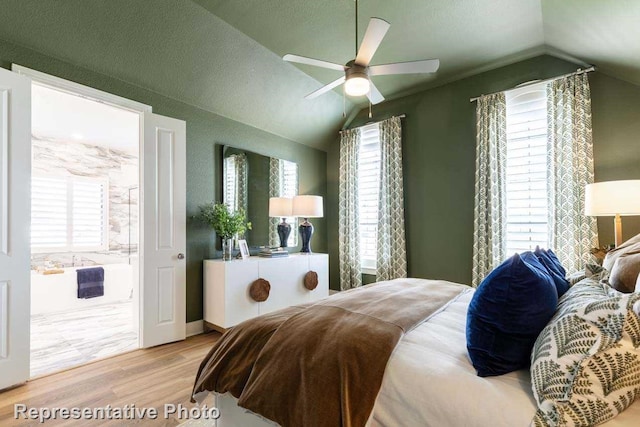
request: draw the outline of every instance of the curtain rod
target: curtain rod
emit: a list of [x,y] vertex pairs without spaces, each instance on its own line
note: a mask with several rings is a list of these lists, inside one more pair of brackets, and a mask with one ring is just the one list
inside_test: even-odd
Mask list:
[[[567,77],[591,72],[597,69],[593,66],[586,69],[578,69],[577,71],[539,81],[535,81],[523,84],[507,90],[494,92],[487,95],[492,95],[497,93],[506,92],[536,84],[544,83],[553,81]],[[470,98],[470,102],[474,102],[478,100],[482,96],[486,96],[481,94],[481,96]]]
[[[402,114],[395,116],[391,116],[386,119],[394,117],[403,118],[407,117],[406,116],[406,114]],[[357,127],[363,127],[374,123],[378,123],[381,121],[377,122],[370,121],[363,125]],[[355,128],[350,128],[348,129],[344,129],[339,131],[340,135],[341,134],[345,131],[350,130]]]

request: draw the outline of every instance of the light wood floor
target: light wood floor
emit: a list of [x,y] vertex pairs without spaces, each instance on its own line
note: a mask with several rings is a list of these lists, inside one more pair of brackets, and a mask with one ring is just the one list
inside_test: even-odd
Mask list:
[[[15,403],[22,403],[34,408],[73,407],[121,407],[134,404],[138,408],[157,408],[159,415],[158,420],[138,420],[134,425],[174,426],[186,420],[179,421],[175,419],[164,420],[162,415],[165,404],[171,403],[176,405],[180,403],[189,408],[193,406],[189,401],[196,373],[200,363],[220,334],[216,332],[191,337],[184,341],[147,349],[138,350],[66,371],[30,381],[24,385],[0,393],[0,426],[29,425],[42,425],[35,421],[16,421],[13,416]],[[110,421],[52,420],[43,424],[47,426],[131,425],[135,422],[118,420]]]

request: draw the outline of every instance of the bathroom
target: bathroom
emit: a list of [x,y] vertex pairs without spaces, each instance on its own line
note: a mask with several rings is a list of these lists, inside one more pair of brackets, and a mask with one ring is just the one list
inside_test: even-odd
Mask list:
[[31,377],[38,377],[139,348],[139,178],[140,117],[138,113],[66,90],[37,83],[32,83],[31,279]]

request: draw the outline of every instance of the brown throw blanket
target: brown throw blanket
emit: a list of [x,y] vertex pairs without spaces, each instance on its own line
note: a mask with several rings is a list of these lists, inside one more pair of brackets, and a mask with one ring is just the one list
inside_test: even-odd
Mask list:
[[389,357],[402,336],[454,300],[467,287],[448,282],[417,279],[398,279],[367,286],[341,293],[312,305],[296,306],[246,321],[226,332],[214,346],[200,366],[193,391],[194,395],[203,391],[228,392],[237,398],[240,406],[287,427],[341,426],[346,427],[364,426],[372,411]]

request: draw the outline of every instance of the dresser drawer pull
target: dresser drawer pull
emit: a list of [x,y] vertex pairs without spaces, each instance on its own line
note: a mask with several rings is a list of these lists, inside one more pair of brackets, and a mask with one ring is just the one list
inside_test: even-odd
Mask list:
[[269,296],[271,286],[270,285],[269,281],[264,279],[260,278],[253,282],[250,286],[249,291],[250,297],[257,302],[261,302],[267,300]]
[[318,276],[316,272],[314,271],[311,271],[307,272],[304,278],[304,284],[305,288],[309,290],[313,290],[317,287],[318,283]]

